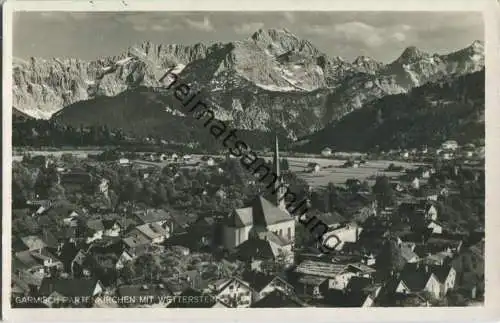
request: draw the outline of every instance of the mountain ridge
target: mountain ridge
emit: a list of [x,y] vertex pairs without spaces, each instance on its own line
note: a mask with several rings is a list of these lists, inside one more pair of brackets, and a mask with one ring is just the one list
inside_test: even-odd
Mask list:
[[115,96],[138,87],[160,87],[158,80],[168,68],[175,66],[184,80],[196,88],[206,88],[217,107],[217,114],[234,121],[239,128],[268,131],[277,125],[287,130],[289,138],[296,138],[318,130],[369,102],[391,94],[406,93],[414,87],[451,75],[461,75],[474,72],[484,67],[484,46],[479,42],[463,49],[446,55],[424,55],[416,48],[407,49],[393,62],[386,64],[362,57],[350,63],[339,57],[331,57],[320,51],[307,40],[301,39],[288,30],[260,29],[246,39],[227,43],[216,42],[211,44],[179,45],[154,44],[148,41],[130,47],[118,55],[87,62],[76,59],[56,59],[46,60],[34,58],[23,62],[17,59],[14,65],[14,78],[13,94],[14,104],[21,112],[37,118],[49,118],[55,113],[80,101],[96,99],[96,105],[101,98]]
[[407,93],[390,95],[371,102],[334,123],[315,133],[299,140],[295,148],[309,152],[320,152],[323,148],[328,147],[337,150],[364,151],[376,148],[382,149],[405,148],[419,148],[425,145],[437,147],[446,140],[452,139],[464,144],[479,140],[484,140],[485,131],[484,114],[484,84],[485,78],[484,69],[481,71],[417,87]]

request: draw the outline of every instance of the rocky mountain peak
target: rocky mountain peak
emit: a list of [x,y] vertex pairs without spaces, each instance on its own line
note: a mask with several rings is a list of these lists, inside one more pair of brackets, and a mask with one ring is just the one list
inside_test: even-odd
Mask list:
[[428,57],[431,55],[427,53],[418,49],[418,48],[414,46],[410,46],[405,49],[397,60],[398,62],[406,64],[415,62],[421,59]]
[[471,47],[477,49],[484,49],[484,42],[480,40],[474,40],[470,46]]
[[353,65],[359,65],[364,63],[365,62],[373,61],[371,60],[373,59],[367,56],[362,55],[357,57],[356,58],[353,62]]
[[301,39],[287,29],[260,29],[253,34],[250,38],[257,45],[272,55],[278,56],[291,51],[295,52],[299,52],[303,54],[316,57],[320,54],[319,50],[316,48],[308,41]]
[[472,42],[471,45],[466,48],[469,53],[472,54],[484,54],[484,42],[483,42],[479,40],[476,40]]
[[280,29],[263,29],[261,28],[252,34],[251,38],[256,41],[269,40],[269,39],[273,41],[278,41],[285,37],[290,38],[294,38],[298,40],[298,38],[287,29],[286,28]]
[[361,55],[356,58],[352,63],[355,69],[361,72],[372,74],[379,70],[383,65],[382,63],[372,58],[367,56]]

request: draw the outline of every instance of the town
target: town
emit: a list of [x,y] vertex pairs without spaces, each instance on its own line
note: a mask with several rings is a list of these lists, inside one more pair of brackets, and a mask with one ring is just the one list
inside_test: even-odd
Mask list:
[[[140,152],[114,149],[81,156],[71,153],[25,154],[12,162],[12,307],[202,307],[207,308],[449,306],[474,306],[484,301],[484,245],[485,189],[484,146],[447,140],[440,146],[362,154],[340,154],[326,147],[313,158],[284,155],[276,144],[268,163],[286,187],[307,200],[308,210],[302,217],[316,217],[329,227],[323,241],[335,236],[331,252],[323,253],[318,240],[285,207],[285,200],[269,191],[231,155],[193,155],[174,151]],[[384,169],[374,168],[386,160]]]

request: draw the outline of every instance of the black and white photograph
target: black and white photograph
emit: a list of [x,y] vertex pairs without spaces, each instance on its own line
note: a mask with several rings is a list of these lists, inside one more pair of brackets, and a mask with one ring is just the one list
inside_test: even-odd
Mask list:
[[11,12],[12,58],[9,69],[11,112],[10,197],[10,239],[10,291],[8,299],[11,309],[155,308],[167,311],[177,308],[229,309],[252,308],[484,307],[486,298],[485,273],[486,212],[485,176],[486,136],[486,24],[482,11],[451,11],[197,10],[176,11],[15,11]]

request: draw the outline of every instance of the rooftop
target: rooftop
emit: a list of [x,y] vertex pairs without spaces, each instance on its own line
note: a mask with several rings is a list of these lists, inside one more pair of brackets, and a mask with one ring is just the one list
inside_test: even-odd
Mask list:
[[268,226],[273,224],[290,221],[294,221],[290,214],[277,207],[261,196],[258,196],[249,207],[234,210],[227,219],[226,224],[233,227],[238,227],[236,228],[252,225]]

